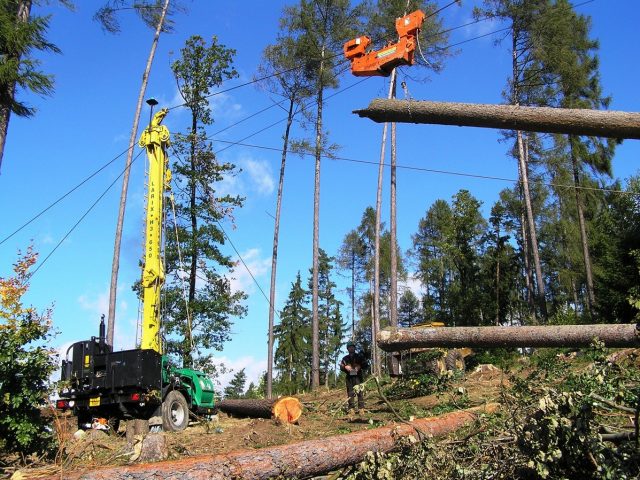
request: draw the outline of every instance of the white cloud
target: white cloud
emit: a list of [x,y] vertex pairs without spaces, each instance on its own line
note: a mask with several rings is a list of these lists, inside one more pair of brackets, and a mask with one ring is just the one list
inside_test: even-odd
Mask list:
[[[135,348],[137,335],[136,331],[137,327],[137,312],[135,312],[133,318],[128,310],[128,303],[124,297],[127,292],[124,286],[118,287],[118,295],[120,299],[117,304],[116,309],[114,331],[114,338],[115,350],[122,350]],[[95,334],[97,337],[98,331],[98,320],[104,313],[106,319],[109,309],[109,287],[101,292],[92,295],[84,294],[78,297],[78,304],[85,310],[89,312],[90,321],[95,320]]]
[[[246,266],[237,258],[237,265],[233,272],[233,276],[231,280],[231,285],[232,291],[241,290],[251,294],[255,289],[255,284],[252,279],[251,275],[257,279],[261,277],[270,271],[271,263],[271,257],[260,257],[260,249],[256,248],[252,248],[240,254]],[[250,274],[247,268],[252,272]]]
[[226,373],[220,375],[216,380],[222,389],[226,387],[235,374],[244,368],[247,379],[245,386],[247,388],[252,381],[256,387],[260,382],[260,378],[267,368],[267,359],[256,359],[252,356],[246,356],[235,359],[231,359],[225,356],[220,357],[216,357],[211,361],[217,366],[224,365],[227,370]]
[[407,289],[411,290],[416,296],[416,297],[420,298],[424,295],[424,290],[421,282],[415,273],[409,273],[407,276],[407,280],[400,285],[400,295]]
[[266,195],[271,194],[274,190],[274,179],[273,179],[270,165],[266,162],[249,159],[246,161],[245,168],[252,182],[256,187],[257,192]]
[[272,194],[275,189],[275,181],[270,163],[264,160],[257,159],[247,156],[242,156],[232,161],[236,166],[242,170],[238,175],[233,176],[229,175],[225,176],[221,182],[217,182],[214,187],[217,195],[239,195],[243,197],[248,197],[252,194],[257,194],[263,196]]

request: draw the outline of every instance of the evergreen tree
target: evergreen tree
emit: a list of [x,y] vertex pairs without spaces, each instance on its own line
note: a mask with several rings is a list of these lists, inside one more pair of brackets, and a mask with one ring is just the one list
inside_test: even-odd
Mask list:
[[[540,60],[556,81],[559,105],[565,108],[608,108],[611,98],[603,95],[599,72],[599,62],[596,53],[599,46],[598,42],[590,38],[590,18],[576,13],[568,0],[557,0],[549,10],[544,27],[544,41],[536,54]],[[574,187],[575,204],[580,235],[585,275],[589,313],[594,315],[596,304],[592,261],[589,249],[587,200],[582,192],[581,187],[585,180],[587,166],[597,174],[611,175],[611,161],[615,148],[616,140],[570,135],[568,139],[568,154]]]
[[349,0],[327,0],[323,2],[301,0],[298,5],[285,8],[281,25],[290,37],[296,38],[305,56],[303,60],[305,74],[312,84],[316,100],[315,129],[315,170],[314,193],[312,298],[312,357],[311,368],[312,372],[311,385],[312,389],[319,387],[319,373],[320,365],[319,342],[318,281],[320,174],[321,157],[327,149],[326,135],[323,128],[324,91],[328,88],[335,88],[339,85],[337,69],[340,63],[338,52],[340,52],[345,41],[352,37],[357,30],[361,12],[360,8],[352,9]]
[[[46,35],[49,26],[50,16],[31,16],[32,0],[0,0],[0,168],[1,166],[11,113],[23,117],[32,117],[37,110],[18,98],[16,90],[28,91],[43,96],[51,95],[54,87],[54,81],[53,76],[40,70],[41,61],[34,58],[33,53],[38,51],[59,53],[60,51],[55,45],[47,40]],[[70,1],[61,3],[71,6]]]
[[[175,226],[168,229],[166,252],[166,306],[164,322],[168,352],[179,356],[185,366],[192,366],[200,349],[220,349],[228,338],[233,317],[242,317],[246,310],[240,303],[245,297],[244,292],[232,292],[230,281],[225,272],[231,272],[234,266],[232,259],[220,250],[225,238],[220,223],[230,217],[234,209],[242,205],[242,198],[228,195],[216,196],[215,185],[227,176],[235,174],[235,165],[228,163],[219,163],[212,152],[212,145],[206,138],[203,126],[211,124],[213,120],[208,100],[211,88],[222,85],[223,80],[238,76],[232,65],[234,51],[220,44],[214,36],[209,47],[201,37],[195,36],[187,40],[180,59],[173,63],[172,67],[180,93],[191,116],[191,127],[188,135],[175,135],[175,150],[178,154],[173,167],[174,179],[176,185]],[[202,354],[198,360],[200,364],[205,364],[210,356]]]
[[228,385],[224,390],[224,398],[232,399],[243,398],[245,392],[246,376],[245,369],[243,368],[235,374],[231,380]]
[[311,94],[309,82],[303,70],[296,67],[303,56],[299,45],[294,38],[280,34],[277,39],[276,44],[267,46],[263,53],[265,62],[259,67],[259,74],[265,78],[264,83],[269,91],[282,96],[288,101],[287,120],[283,137],[283,145],[275,217],[270,288],[270,303],[268,333],[267,397],[271,399],[272,393],[273,371],[273,351],[274,339],[273,332],[275,305],[279,230],[286,161],[289,147],[291,127],[295,115],[300,111],[305,112],[305,100]]
[[399,303],[398,316],[399,326],[408,328],[421,322],[423,315],[419,299],[417,297],[410,289],[406,289],[400,298]]
[[277,345],[275,352],[275,365],[279,373],[279,390],[284,393],[293,394],[303,390],[309,385],[309,366],[311,341],[310,334],[310,311],[305,305],[306,292],[303,288],[299,271],[293,284],[286,303],[280,314],[280,323],[274,327],[274,334]]

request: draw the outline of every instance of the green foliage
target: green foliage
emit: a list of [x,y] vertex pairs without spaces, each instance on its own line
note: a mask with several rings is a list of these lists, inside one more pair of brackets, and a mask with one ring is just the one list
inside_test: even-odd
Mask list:
[[28,291],[29,270],[37,261],[37,255],[30,246],[25,254],[19,254],[19,258],[13,268],[13,277],[0,277],[0,451],[19,452],[26,454],[44,452],[51,446],[53,440],[47,420],[41,416],[41,409],[48,407],[48,396],[51,392],[49,378],[57,366],[55,352],[50,347],[54,334],[51,323],[51,308],[39,313],[32,307],[28,307],[23,304],[23,297]]
[[221,222],[233,217],[234,209],[242,206],[244,200],[238,196],[215,194],[217,182],[236,174],[235,164],[218,162],[213,152],[211,142],[207,140],[203,125],[211,124],[213,119],[208,101],[211,88],[220,86],[224,80],[238,76],[232,64],[234,51],[218,43],[215,36],[209,46],[200,36],[193,36],[186,41],[185,47],[181,50],[182,58],[171,64],[179,90],[191,115],[191,129],[188,135],[175,134],[174,149],[176,159],[172,167],[175,187],[175,216],[172,211],[168,221],[175,224],[168,229],[166,249],[166,275],[164,328],[166,336],[166,351],[181,360],[185,366],[207,363],[209,354],[201,353],[201,358],[197,359],[200,350],[221,349],[224,342],[228,340],[233,317],[243,317],[247,310],[242,304],[246,294],[232,291],[230,279],[224,274],[233,272],[235,262],[221,251],[226,239]]
[[446,375],[441,376],[433,373],[422,373],[422,374],[400,379],[388,386],[385,390],[385,395],[390,399],[407,399],[430,395],[436,392],[442,391],[446,389],[450,386],[450,377]]
[[[239,371],[235,373],[228,385],[224,390],[224,397],[230,399],[234,399],[243,398],[245,393],[246,375],[244,368]],[[255,389],[252,383],[251,385]]]
[[[140,18],[147,27],[155,30],[160,20],[165,0],[107,0],[96,12],[93,17],[95,21],[99,22],[104,31],[112,34],[121,33],[121,27],[118,15],[122,10],[126,11],[133,10]],[[174,14],[176,9],[175,2],[171,2],[161,30],[168,33],[173,31],[173,23],[168,17]]]
[[20,2],[13,0],[0,0],[0,119],[8,122],[8,111],[19,116],[28,117],[35,114],[35,109],[16,98],[15,91],[16,86],[22,90],[30,91],[38,95],[51,95],[54,85],[53,76],[43,73],[40,69],[41,62],[31,55],[36,51],[47,51],[59,53],[59,49],[45,38],[49,25],[50,17],[32,16],[26,15],[26,21],[22,21],[18,17]]

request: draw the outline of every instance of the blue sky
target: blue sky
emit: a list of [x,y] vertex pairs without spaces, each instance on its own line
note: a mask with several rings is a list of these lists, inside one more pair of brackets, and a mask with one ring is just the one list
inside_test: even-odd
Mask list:
[[[153,34],[130,12],[121,16],[123,33],[115,36],[105,34],[91,18],[100,1],[78,1],[75,13],[55,5],[34,8],[36,14],[52,14],[49,38],[62,49],[62,55],[41,54],[43,69],[56,77],[55,95],[45,99],[20,93],[39,112],[33,119],[12,118],[0,178],[0,203],[3,212],[0,233],[1,240],[90,174],[126,150],[141,77]],[[120,181],[116,183],[33,277],[28,302],[41,309],[53,304],[58,347],[96,335],[101,313],[106,313]],[[169,107],[181,104],[169,66],[189,36],[197,34],[207,39],[216,34],[222,44],[237,50],[235,64],[241,78],[224,84],[224,89],[250,81],[256,73],[264,47],[275,40],[283,1],[216,2],[200,0],[186,3],[189,11],[176,17],[175,33],[161,36],[147,92]],[[420,81],[428,72],[405,68],[399,74],[414,99],[499,104],[510,66],[508,43],[493,45],[499,34],[473,39],[506,26],[487,20],[451,32],[450,44],[475,39],[457,46],[458,54],[447,61],[444,71]],[[229,237],[268,296],[271,246],[280,155],[274,150],[236,145],[219,153],[220,159],[237,164],[244,172],[224,183],[225,190],[246,196],[246,207],[236,212],[235,227],[226,226]],[[488,129],[398,124],[398,165],[513,179],[517,176],[516,164],[504,155],[508,146],[498,142],[499,132]],[[600,40],[601,77],[605,92],[613,97],[611,110],[640,111],[637,26],[640,15],[640,3],[635,0],[593,1],[578,7],[578,11],[592,16],[592,35]],[[276,306],[280,310],[299,269],[306,278],[312,255],[313,158],[292,156],[288,160],[282,213]],[[323,160],[321,177],[320,244],[331,255],[336,253],[345,234],[357,225],[366,206],[375,204],[377,165],[340,160]],[[386,96],[388,79],[370,78],[363,82],[347,73],[325,106],[325,123],[331,142],[340,145],[340,157],[377,163],[382,126],[351,114],[352,110],[365,107],[372,98]],[[482,201],[485,214],[509,182],[399,168],[398,173],[398,240],[403,251],[407,249],[420,218],[436,199],[448,199],[463,187]],[[42,261],[123,170],[123,156],[17,234],[0,244],[0,276],[8,276],[18,248],[25,249],[32,240]],[[133,348],[139,304],[129,288],[139,275],[138,262],[142,247],[144,178],[142,157],[133,165],[123,240],[116,331],[116,349]],[[253,381],[266,369],[266,341],[268,304],[242,265],[237,266],[232,284],[248,292],[249,315],[234,322],[232,339],[216,357],[233,369],[245,368]],[[278,101],[251,84],[211,98],[215,123],[208,132],[212,134]],[[276,106],[214,136],[221,141],[237,141],[287,117],[284,111]],[[614,162],[614,176],[623,179],[638,172],[639,142],[628,140],[618,148]],[[445,29],[469,23],[475,1],[463,1],[462,7],[452,6],[443,12]],[[280,149],[284,121],[245,140],[246,144]],[[187,114],[181,108],[172,110],[164,122],[172,132],[186,129]],[[388,221],[388,170],[385,170],[383,221]],[[300,138],[311,135],[296,125],[294,136]],[[214,141],[216,152],[229,144]],[[229,244],[226,252],[235,256]]]

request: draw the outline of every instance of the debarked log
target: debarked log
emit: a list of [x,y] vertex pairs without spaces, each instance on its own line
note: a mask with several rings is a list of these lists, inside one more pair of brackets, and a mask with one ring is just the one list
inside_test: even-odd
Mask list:
[[450,348],[469,347],[474,348],[531,347],[587,347],[597,338],[608,347],[640,347],[640,333],[636,324],[598,324],[594,325],[523,326],[495,327],[462,327],[390,328],[380,331],[376,338],[378,346],[383,350],[390,352],[415,348],[429,348],[433,347]]
[[221,411],[228,414],[256,418],[274,418],[283,423],[295,423],[300,417],[302,413],[302,404],[296,397],[283,397],[276,399],[226,399],[221,401],[216,404],[216,408]]
[[423,419],[396,425],[274,447],[207,456],[194,457],[181,460],[112,468],[96,469],[84,473],[65,475],[65,480],[204,480],[243,479],[264,480],[276,477],[297,478],[301,479],[322,474],[358,463],[363,460],[368,451],[385,452],[393,450],[401,439],[411,435],[417,438],[422,434],[436,437],[448,434],[479,418],[481,413],[494,413],[499,405],[493,403],[486,406],[448,413],[439,417]]
[[353,111],[361,117],[369,118],[377,122],[394,122],[467,126],[552,133],[561,133],[602,137],[640,139],[640,112],[630,112],[581,109],[571,109],[544,107],[529,107],[523,106],[422,101],[377,98],[371,101],[368,108]]

